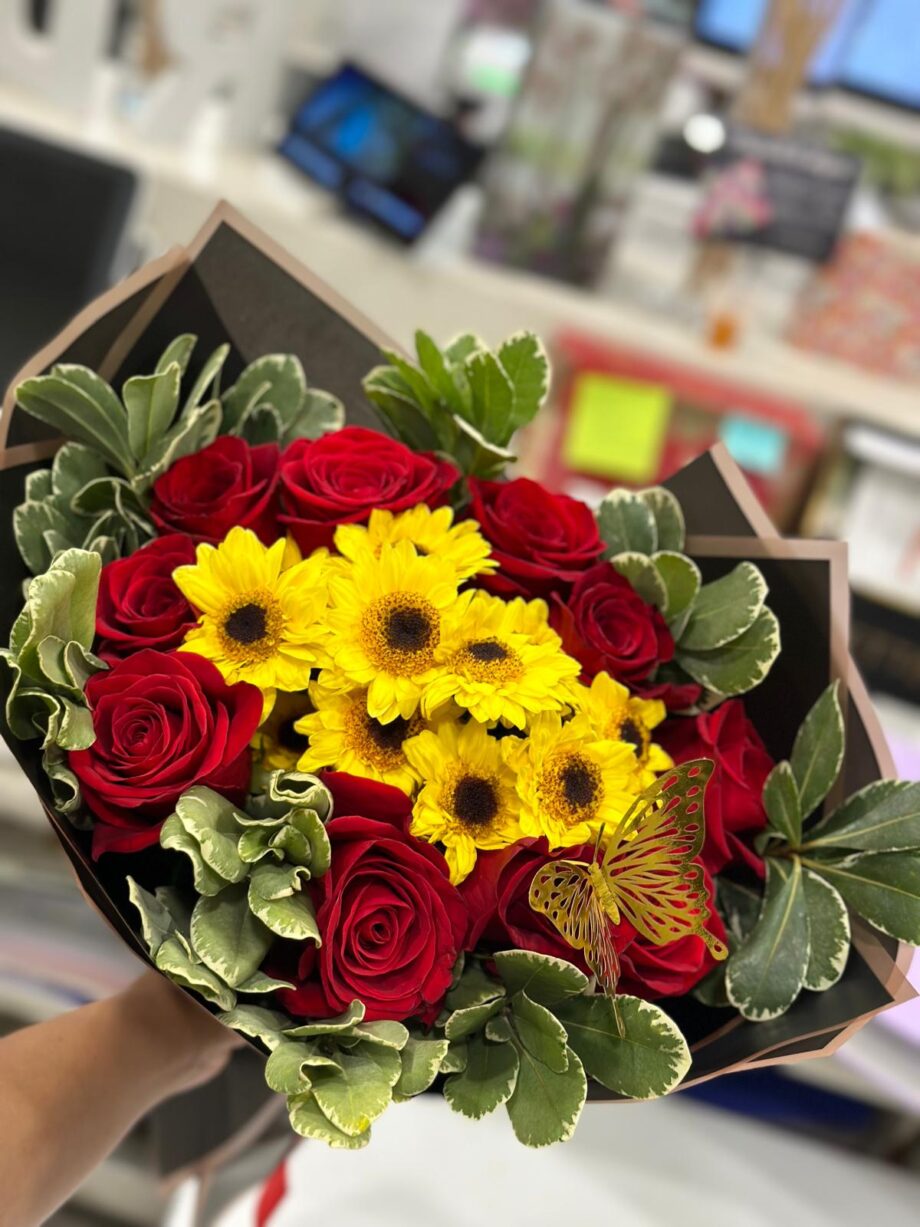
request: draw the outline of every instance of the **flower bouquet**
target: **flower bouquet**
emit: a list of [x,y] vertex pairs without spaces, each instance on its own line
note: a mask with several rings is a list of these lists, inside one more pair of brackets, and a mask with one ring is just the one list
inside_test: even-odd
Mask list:
[[722,452],[706,455],[662,489],[612,491],[597,510],[506,472],[514,433],[534,418],[548,393],[548,360],[536,336],[520,332],[494,349],[468,334],[443,347],[419,331],[413,358],[400,354],[293,262],[223,208],[190,251],[173,253],[100,300],[32,363],[6,399],[3,491],[7,569],[25,577],[5,587],[6,737],[33,782],[89,896],[132,947],[265,1055],[267,1086],[284,1097],[296,1133],[357,1149],[387,1106],[435,1088],[453,1110],[477,1119],[503,1106],[520,1141],[535,1147],[570,1138],[587,1096],[645,1099],[743,1065],[824,1052],[872,1014],[909,994],[900,943],[920,943],[920,785],[892,781],[872,714],[846,653],[845,587],[840,547],[779,542]]

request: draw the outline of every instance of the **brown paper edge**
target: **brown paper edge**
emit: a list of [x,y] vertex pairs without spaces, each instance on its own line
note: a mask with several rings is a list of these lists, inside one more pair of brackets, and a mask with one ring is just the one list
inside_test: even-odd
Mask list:
[[56,361],[61,354],[102,316],[150,284],[184,266],[186,257],[182,247],[173,247],[162,256],[149,262],[95,299],[84,308],[53,338],[18,371],[5,392],[0,419],[0,470],[49,458],[59,449],[61,439],[53,439],[7,448],[6,443],[10,424],[15,408],[15,389],[24,380],[40,374]]

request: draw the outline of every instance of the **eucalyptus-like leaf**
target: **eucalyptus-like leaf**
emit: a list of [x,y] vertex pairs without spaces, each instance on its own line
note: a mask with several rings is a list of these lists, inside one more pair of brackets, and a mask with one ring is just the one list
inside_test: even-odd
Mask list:
[[[379,410],[397,438],[415,451],[431,451],[443,447],[449,443],[420,408],[412,395],[411,390],[399,373],[389,366],[377,366],[361,382],[366,396]],[[451,423],[450,434],[454,434],[451,419],[446,419]]]
[[781,645],[779,623],[772,611],[764,606],[752,625],[736,639],[721,647],[710,651],[688,651],[681,642],[678,646],[677,663],[692,679],[715,695],[726,697],[746,693],[761,683],[779,654]]
[[174,362],[158,373],[146,376],[135,376],[127,380],[122,388],[122,396],[127,414],[129,443],[134,457],[141,462],[165,434],[172,422],[178,407],[181,377],[181,372],[178,362]]
[[845,970],[851,945],[851,932],[848,912],[842,896],[827,880],[806,868],[803,872],[803,884],[810,931],[810,954],[804,982],[806,988],[815,991],[824,991],[836,984]]
[[452,1110],[475,1120],[481,1119],[509,1100],[515,1088],[520,1063],[517,1050],[511,1043],[493,1043],[480,1036],[473,1036],[467,1043],[465,1068],[448,1078],[444,1086],[444,1097]]
[[399,1054],[391,1050],[372,1049],[365,1044],[338,1054],[337,1061],[341,1070],[321,1068],[313,1072],[313,1097],[329,1121],[343,1132],[352,1137],[362,1134],[392,1101],[392,1091],[399,1079],[401,1068]]
[[179,335],[168,344],[158,359],[155,369],[155,373],[159,373],[167,369],[171,364],[175,363],[179,366],[180,374],[184,375],[187,369],[198,338],[193,334],[186,333]]
[[177,935],[172,935],[164,940],[154,957],[155,966],[177,984],[194,991],[205,1000],[225,1011],[231,1010],[236,1004],[236,995],[220,976],[207,966],[193,959]]
[[230,352],[230,345],[225,343],[220,345],[208,356],[192,386],[182,410],[182,416],[186,417],[201,406],[213,391],[212,399],[219,397],[219,375]]
[[675,633],[679,619],[688,617],[701,586],[701,577],[699,569],[694,562],[680,552],[658,551],[651,556],[651,561],[664,588],[665,597],[661,610]]
[[494,355],[488,351],[478,351],[470,356],[463,368],[471,393],[471,408],[467,416],[469,421],[484,438],[501,446],[505,445],[511,437],[514,427],[514,391],[511,381]]
[[141,887],[132,877],[128,876],[126,880],[130,902],[134,905],[140,918],[142,935],[149,953],[154,956],[167,937],[171,936],[175,930],[175,922],[165,905],[152,894]]
[[[500,346],[496,355],[499,363],[512,388],[512,405],[510,427],[507,436],[526,425],[534,418],[545,400],[548,391],[550,370],[546,350],[538,336],[532,332],[521,331],[507,338]],[[499,442],[505,441],[500,436],[496,436]]]
[[525,1049],[535,1058],[550,1069],[558,1073],[564,1072],[568,1064],[567,1034],[564,1027],[549,1009],[532,1001],[524,992],[518,992],[511,1000],[513,1031]]
[[237,1004],[234,1008],[217,1016],[220,1022],[243,1035],[257,1039],[271,1051],[284,1042],[282,1031],[289,1020],[285,1014],[265,1007],[246,1004]]
[[285,1031],[285,1035],[291,1038],[303,1038],[350,1033],[356,1024],[363,1020],[365,1012],[365,1006],[356,999],[342,1015],[331,1018],[289,1027]]
[[606,558],[626,553],[652,555],[659,547],[658,535],[654,512],[648,503],[635,492],[622,489],[614,489],[602,500],[597,513],[598,530],[606,548]]
[[838,695],[839,683],[835,681],[822,694],[805,718],[797,734],[790,759],[791,767],[798,790],[803,820],[807,819],[825,798],[839,775],[844,753],[844,731],[843,718]]
[[401,1051],[401,1070],[399,1079],[393,1089],[394,1094],[402,1098],[409,1098],[428,1090],[438,1073],[449,1046],[449,1041],[444,1039],[419,1037],[410,1035]]
[[657,537],[657,550],[680,553],[683,551],[685,542],[685,523],[681,505],[675,496],[665,487],[650,487],[639,492],[639,496],[652,512],[655,521]]
[[483,1030],[488,1020],[494,1016],[503,1006],[503,1000],[500,998],[455,1010],[445,1022],[445,1034],[449,1041],[459,1041]]
[[239,883],[227,887],[216,896],[200,898],[194,908],[191,924],[191,937],[193,948],[200,959],[229,985],[235,987],[245,981],[257,971],[273,940],[272,932],[251,912],[248,904],[246,883]]
[[920,945],[920,852],[859,853],[839,861],[808,862],[808,866],[833,885],[849,906],[882,932],[912,945]]
[[614,555],[610,560],[611,566],[628,581],[634,590],[646,604],[652,605],[662,611],[666,606],[668,598],[666,586],[658,570],[649,557],[639,552],[629,552]]
[[350,1135],[339,1129],[331,1123],[317,1103],[311,1091],[303,1095],[291,1097],[287,1100],[287,1105],[290,1123],[294,1132],[309,1140],[321,1141],[335,1149],[360,1149],[367,1145],[370,1139],[370,1129],[356,1136]]
[[550,1008],[567,998],[584,992],[589,984],[588,977],[568,961],[552,956],[524,950],[510,950],[495,953],[494,962],[509,996],[524,992],[533,1001]]
[[449,412],[464,416],[467,409],[467,405],[454,378],[453,372],[441,351],[431,337],[420,329],[415,332],[416,351],[419,365],[438,399],[446,406]]
[[341,429],[345,423],[345,408],[341,401],[330,393],[315,388],[307,388],[300,409],[289,417],[282,419],[282,428],[280,442],[283,448],[296,438],[317,439],[324,435]]
[[126,413],[111,388],[86,368],[69,365],[59,365],[49,374],[28,379],[18,386],[15,393],[17,403],[28,413],[71,439],[84,444],[101,454],[119,472],[130,476],[135,469],[128,440]]
[[784,862],[768,857],[765,895],[758,922],[743,945],[731,955],[726,974],[726,985],[730,1002],[747,1018],[753,1021],[763,1021],[777,1017],[786,1011],[799,994],[803,986],[810,956],[809,918],[804,891],[802,867],[799,861]]
[[[517,1139],[529,1147],[540,1147],[569,1139],[575,1131],[587,1094],[587,1081],[582,1063],[574,1051],[568,1050],[566,1070],[559,1072],[551,1070],[523,1048],[518,1048],[520,1064],[514,1091],[507,1103],[508,1114]],[[511,1047],[501,1044],[499,1048]]]
[[[622,994],[616,998],[616,1005],[605,995],[586,996],[582,995],[562,1001],[554,1010],[568,1035],[568,1043],[580,1059],[587,1073],[608,1089],[634,1099],[649,1099],[669,1093],[681,1082],[690,1068],[691,1058],[687,1043],[676,1024],[658,1005]],[[618,1010],[625,1034],[621,1036],[617,1020]]]
[[797,846],[801,842],[802,826],[802,813],[796,781],[789,763],[782,761],[773,768],[765,782],[763,790],[763,801],[770,827],[793,846]]
[[303,889],[303,875],[309,871],[298,867],[278,866],[264,862],[252,868],[248,889],[249,907],[268,929],[278,936],[289,940],[322,942],[312,900]]
[[759,569],[750,562],[741,562],[728,574],[701,587],[680,640],[681,650],[689,652],[707,652],[731,644],[752,627],[763,609],[767,591],[767,585]]
[[854,794],[811,832],[806,845],[808,849],[837,847],[845,849],[865,851],[896,851],[920,849],[920,782],[882,780],[871,784]]

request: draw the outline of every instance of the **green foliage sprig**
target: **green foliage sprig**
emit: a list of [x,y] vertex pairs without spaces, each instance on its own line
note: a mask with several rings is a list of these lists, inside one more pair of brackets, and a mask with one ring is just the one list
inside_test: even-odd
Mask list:
[[476,336],[463,334],[441,350],[426,332],[416,331],[416,364],[391,351],[383,351],[388,364],[375,367],[363,381],[365,392],[400,440],[416,450],[443,452],[456,462],[465,476],[497,478],[514,456],[507,448],[515,431],[531,421],[544,401],[549,384],[549,364],[543,345],[533,333],[521,332],[509,337],[494,353]]
[[780,652],[780,630],[777,618],[766,605],[767,585],[759,569],[750,562],[739,563],[727,576],[703,585],[699,567],[683,552],[685,537],[684,519],[677,499],[663,487],[641,491],[613,490],[598,508],[598,528],[612,566],[630,582],[643,600],[661,610],[675,641],[675,661],[663,668],[661,680],[698,682],[711,697],[718,699],[745,693],[762,682]]
[[744,939],[729,959],[724,971],[726,1000],[751,1020],[768,1020],[785,1012],[804,989],[822,992],[836,984],[845,970],[852,942],[849,909],[886,934],[914,945],[920,943],[920,783],[878,781],[859,791],[823,818],[818,811],[838,778],[845,751],[844,725],[837,682],[824,692],[800,727],[789,761],[777,763],[764,785],[763,798],[769,824],[759,846],[766,859],[766,886],[756,914],[732,884],[720,882],[720,904],[734,893],[736,905],[729,924]]
[[151,373],[126,379],[119,396],[107,382],[85,366],[58,363],[49,374],[25,380],[16,390],[17,403],[30,415],[60,431],[69,441],[58,451],[51,469],[32,472],[26,482],[26,499],[14,512],[14,536],[23,559],[33,575],[45,571],[59,551],[73,547],[94,551],[106,561],[137,549],[155,534],[147,515],[152,485],[176,460],[201,450],[222,433],[239,435],[251,443],[275,442],[283,446],[296,437],[313,438],[342,426],[345,414],[341,403],[330,394],[308,387],[300,361],[292,355],[266,355],[251,363],[221,396],[218,383],[231,347],[222,344],[210,354],[183,398],[183,382],[198,338],[186,333],[169,344]]

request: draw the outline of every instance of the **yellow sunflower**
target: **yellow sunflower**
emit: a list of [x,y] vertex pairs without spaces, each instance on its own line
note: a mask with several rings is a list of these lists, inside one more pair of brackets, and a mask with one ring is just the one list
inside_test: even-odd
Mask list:
[[478,849],[496,849],[504,847],[524,837],[518,819],[520,804],[515,787],[515,775],[503,756],[500,742],[474,721],[463,724],[448,721],[440,724],[436,731],[424,731],[404,745],[406,757],[424,781],[414,806],[410,832],[428,841],[443,843],[451,881],[456,884],[464,880],[474,867]]
[[378,558],[382,546],[394,544],[399,541],[409,541],[420,555],[437,557],[450,564],[455,570],[459,582],[478,574],[496,569],[498,562],[490,557],[491,547],[481,534],[477,521],[468,520],[453,524],[453,511],[449,506],[433,510],[422,504],[400,514],[380,509],[372,510],[367,527],[348,523],[336,529],[335,544],[341,554],[353,561],[363,551],[368,551]]
[[267,770],[293,770],[307,747],[306,738],[296,729],[296,722],[313,708],[310,699],[306,692],[290,693],[278,691],[269,715],[262,722],[253,739],[252,744],[257,761]]
[[247,681],[262,689],[269,713],[275,690],[298,691],[307,688],[312,668],[328,661],[324,646],[327,593],[326,556],[319,554],[284,568],[286,543],[283,538],[266,548],[249,529],[234,527],[219,546],[198,545],[195,564],[178,567],[172,574],[176,584],[199,614],[198,625],[189,631],[180,650],[195,652],[213,661],[229,683]]
[[382,545],[378,559],[369,552],[361,551],[347,570],[332,571],[328,581],[332,607],[326,619],[330,633],[330,651],[336,672],[343,674],[355,687],[366,687],[369,714],[383,723],[415,714],[423,687],[431,677],[441,639],[444,614],[452,605],[468,603],[468,596],[457,598],[457,574],[450,564],[438,558],[419,556],[411,542],[401,541],[391,545]]
[[661,700],[647,700],[632,695],[629,689],[603,672],[596,675],[589,688],[582,688],[578,706],[588,721],[596,737],[627,743],[633,747],[636,758],[636,779],[640,792],[653,784],[659,773],[673,767],[673,761],[663,748],[651,741],[651,731],[663,721],[666,715],[666,707]]
[[298,721],[294,729],[309,742],[299,760],[298,766],[301,771],[314,772],[326,767],[376,780],[395,786],[411,794],[420,778],[404,754],[404,743],[424,730],[424,722],[418,713],[407,718],[398,715],[386,725],[368,714],[366,689],[347,690],[329,683],[329,675],[324,673],[309,689],[315,710]]
[[430,716],[451,700],[471,713],[475,720],[488,724],[499,722],[522,729],[536,713],[561,710],[573,702],[580,665],[562,650],[561,641],[548,625],[546,602],[516,598],[508,602],[482,592],[475,592],[467,607],[459,605],[447,615],[441,646],[435,654],[439,668],[426,685],[422,699],[423,713]]
[[632,747],[623,742],[597,738],[585,717],[579,714],[565,723],[558,714],[548,713],[536,717],[526,739],[507,737],[501,743],[506,759],[517,775],[517,788],[521,804],[520,821],[525,835],[547,838],[551,850],[593,841],[601,824],[607,823],[609,829],[626,811],[637,793],[634,774],[635,758]]

